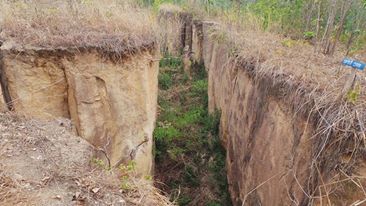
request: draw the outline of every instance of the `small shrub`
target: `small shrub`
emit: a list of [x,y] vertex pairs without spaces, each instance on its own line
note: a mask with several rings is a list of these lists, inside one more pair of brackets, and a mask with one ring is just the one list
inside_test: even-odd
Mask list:
[[152,181],[153,179],[154,178],[150,175],[146,175],[145,174],[144,179],[148,181]]
[[191,87],[192,94],[197,96],[198,94],[198,96],[202,95],[206,95],[207,93],[208,81],[206,80],[197,80],[199,81],[195,81],[192,85],[192,89]]
[[184,173],[184,177],[185,183],[186,184],[190,187],[198,187],[200,183],[200,180],[199,182],[197,171],[194,170],[193,167],[189,166],[188,165],[185,169]]
[[185,206],[189,204],[192,200],[189,196],[184,196],[186,195],[179,197],[177,201],[179,206]]
[[315,36],[315,32],[309,31],[305,32],[304,33],[304,37],[306,40],[310,40],[314,38]]
[[171,157],[175,157],[179,154],[176,152],[170,153],[170,156],[169,154],[169,150],[173,148],[174,150],[175,144],[172,142],[176,139],[181,137],[181,132],[169,124],[168,126],[161,126],[157,127],[154,131],[155,145],[156,149],[154,150],[155,156],[158,160],[165,158],[167,154]]
[[349,102],[353,104],[355,104],[359,97],[361,93],[361,87],[359,85],[354,89],[350,90],[347,94],[346,98],[347,102]]
[[166,73],[160,73],[158,79],[159,83],[159,87],[162,89],[166,90],[170,88],[172,85],[173,81],[171,75],[170,75]]
[[222,206],[219,202],[215,201],[209,201],[211,202],[207,203],[207,206]]
[[178,119],[177,115],[178,115],[174,108],[166,108],[166,110],[161,115],[159,118],[159,121],[164,122],[174,122]]
[[219,132],[220,119],[221,113],[221,112],[217,110],[211,114],[205,116],[203,121],[204,125],[204,129],[207,131],[210,131],[215,137],[215,135],[218,136]]
[[175,69],[179,69],[182,68],[183,64],[183,63],[182,59],[178,57],[174,57],[169,55],[166,55],[165,57],[160,60],[159,65],[162,68],[167,67]]
[[184,113],[180,118],[179,117],[175,123],[176,124],[178,128],[184,128],[193,124],[197,124],[201,119],[203,115],[204,111],[202,108],[194,108]]
[[194,63],[192,66],[193,74],[193,79],[196,80],[207,80],[207,73],[205,68],[203,64]]
[[164,141],[168,142],[171,141],[176,138],[180,137],[181,135],[180,131],[175,128],[174,127],[169,125],[170,126],[157,127],[154,132],[154,136],[156,141]]
[[177,161],[179,156],[183,154],[184,154],[184,153],[186,150],[182,148],[178,147],[172,147],[172,148],[167,150],[167,152],[170,158],[173,160]]
[[120,184],[120,188],[123,190],[131,190],[132,188],[130,177],[135,172],[136,162],[132,161],[129,161],[128,164],[121,164],[119,167],[120,173],[121,171]]
[[99,168],[106,170],[109,170],[110,169],[104,161],[98,158],[94,158],[96,157],[92,158],[91,163],[95,165]]
[[281,42],[282,46],[289,47],[290,48],[296,45],[296,41],[291,39],[287,39],[285,40],[284,40]]
[[128,177],[129,176],[122,176],[121,179],[120,185],[120,189],[124,190],[125,191],[131,190],[132,188],[130,181]]

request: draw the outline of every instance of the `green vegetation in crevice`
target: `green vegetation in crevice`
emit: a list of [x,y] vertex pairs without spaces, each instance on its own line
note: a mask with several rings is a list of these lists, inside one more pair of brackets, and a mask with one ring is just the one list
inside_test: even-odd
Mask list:
[[219,125],[219,111],[209,115],[207,105],[208,105],[207,86],[208,88],[207,76],[204,67],[196,65],[192,69],[192,76],[191,81],[188,75],[184,73],[181,59],[170,56],[166,56],[160,63],[159,86],[159,114],[156,128],[154,132],[155,148],[155,174],[156,186],[169,194],[172,201],[174,201],[179,205],[205,205],[210,206],[227,205],[231,205],[226,176],[225,161],[226,155],[219,139],[218,129]]

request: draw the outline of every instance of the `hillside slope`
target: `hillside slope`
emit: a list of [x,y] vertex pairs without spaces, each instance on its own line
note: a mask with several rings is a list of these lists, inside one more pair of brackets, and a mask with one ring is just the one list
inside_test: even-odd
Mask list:
[[0,114],[0,205],[124,205],[170,205],[157,192],[151,185],[149,181],[135,177],[133,164],[129,165],[123,165],[119,168],[109,168],[100,160],[92,157],[97,153],[90,144],[83,139],[71,134],[69,121],[61,119],[51,122],[43,122],[32,120],[27,120],[8,114]]

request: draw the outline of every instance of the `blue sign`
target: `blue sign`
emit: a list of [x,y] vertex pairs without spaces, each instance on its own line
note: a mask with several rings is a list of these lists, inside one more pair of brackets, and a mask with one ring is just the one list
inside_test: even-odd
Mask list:
[[348,66],[349,66],[356,69],[360,70],[364,70],[366,68],[366,64],[362,62],[357,61],[346,58],[341,62],[345,65]]

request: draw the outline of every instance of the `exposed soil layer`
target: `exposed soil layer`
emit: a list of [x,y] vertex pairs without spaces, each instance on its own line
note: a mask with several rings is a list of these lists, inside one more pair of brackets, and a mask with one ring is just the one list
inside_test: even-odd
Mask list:
[[126,164],[132,161],[136,163],[137,170],[142,174],[151,174],[153,162],[152,153],[152,136],[156,115],[158,82],[157,82],[159,54],[157,40],[155,33],[155,19],[151,18],[150,11],[135,7],[131,1],[110,1],[106,2],[94,1],[86,2],[80,1],[42,0],[43,1],[22,2],[0,1],[0,76],[1,90],[0,112],[5,108],[27,117],[43,120],[53,120],[59,118],[70,118],[74,133],[84,138],[102,152],[97,156],[107,162],[110,167],[116,167],[122,163]]
[[139,172],[143,174],[150,174],[152,167],[152,134],[155,122],[157,95],[157,85],[158,63],[154,60],[158,55],[154,49],[127,56],[119,56],[115,53],[104,53],[99,50],[91,48],[78,51],[74,49],[52,50],[38,48],[23,50],[17,50],[4,44],[1,51],[1,82],[4,100],[9,109],[25,116],[45,120],[51,120],[59,118],[69,118],[76,134],[86,139],[97,148],[102,151],[99,158],[104,159],[110,166],[114,166],[131,161],[135,161]]

